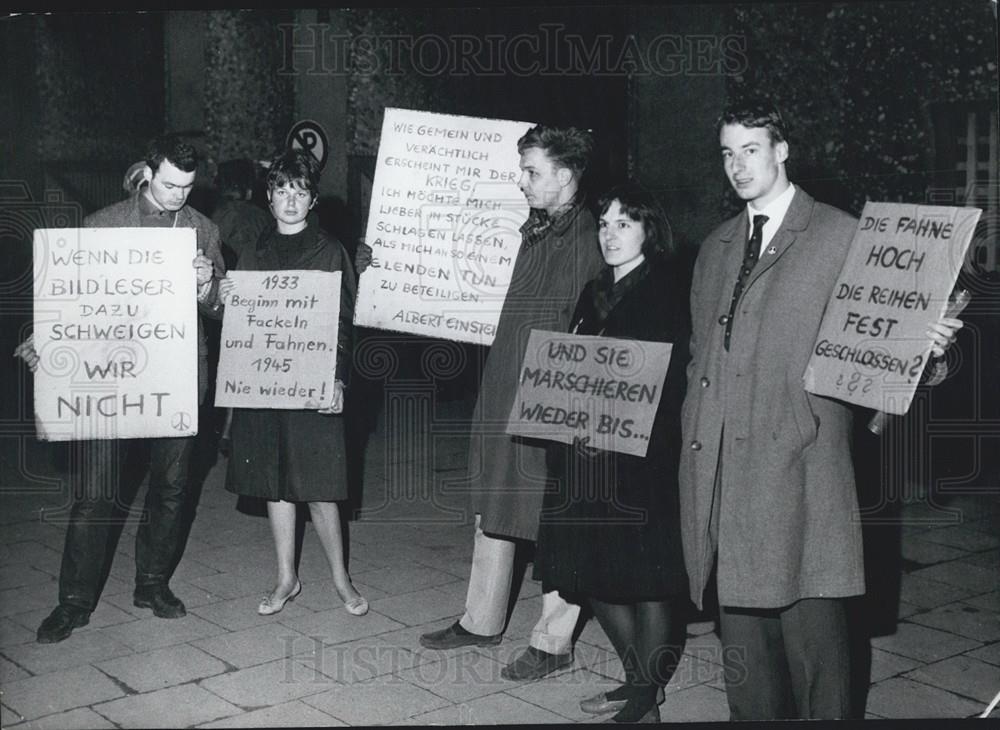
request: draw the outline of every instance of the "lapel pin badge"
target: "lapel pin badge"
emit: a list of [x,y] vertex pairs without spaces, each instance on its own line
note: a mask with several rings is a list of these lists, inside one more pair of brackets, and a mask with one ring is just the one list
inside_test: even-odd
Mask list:
[[767,253],[770,255],[774,255],[777,251],[776,247],[772,246],[771,246],[767,249]]

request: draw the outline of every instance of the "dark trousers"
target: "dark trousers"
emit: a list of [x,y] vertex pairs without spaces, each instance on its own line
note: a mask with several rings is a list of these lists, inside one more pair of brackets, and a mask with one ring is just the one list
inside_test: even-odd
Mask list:
[[148,489],[135,543],[136,587],[167,585],[179,546],[189,462],[194,444],[194,437],[171,439],[111,440],[83,441],[73,445],[72,485],[72,502],[59,579],[59,602],[92,611],[96,607],[121,527],[126,519],[135,484],[141,479],[141,468],[148,457],[149,476]]
[[732,720],[766,720],[795,718],[836,719],[850,717],[850,670],[845,605],[842,599],[817,599],[804,599],[784,608],[763,610],[720,607],[720,632],[723,649],[726,687]]

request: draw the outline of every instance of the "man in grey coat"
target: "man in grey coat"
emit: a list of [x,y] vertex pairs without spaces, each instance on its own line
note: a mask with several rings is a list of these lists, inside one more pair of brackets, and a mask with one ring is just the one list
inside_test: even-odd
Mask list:
[[[167,586],[181,546],[183,509],[194,437],[177,438],[78,441],[73,444],[72,503],[60,570],[58,605],[41,624],[36,634],[38,643],[54,643],[66,639],[74,629],[86,625],[98,601],[115,546],[110,539],[114,525],[122,523],[122,490],[138,457],[150,465],[144,516],[137,529],[135,551],[136,572],[133,602],[138,607],[149,608],[160,618],[178,618],[187,614],[184,605]],[[151,141],[143,174],[146,183],[131,197],[93,213],[82,222],[90,228],[157,227],[194,227],[197,237],[197,257],[192,261],[200,313],[219,317],[218,280],[225,272],[217,226],[186,204],[196,176],[197,158],[194,148],[176,137],[164,136]],[[207,348],[200,318],[198,325],[198,375],[199,403],[207,390]],[[34,372],[40,362],[31,337],[15,351]]]
[[[539,126],[531,128],[518,142],[522,174],[518,184],[532,212],[521,230],[522,240],[492,346],[487,359],[472,424],[469,469],[470,499],[477,518],[472,565],[464,616],[449,627],[423,635],[419,640],[424,647],[438,649],[500,643],[511,587],[516,539],[534,541],[546,482],[545,442],[506,435],[505,429],[518,387],[520,369],[531,328],[566,332],[578,298],[586,282],[597,275],[603,265],[594,218],[584,204],[580,182],[593,148],[588,132]],[[571,636],[579,614],[579,607],[564,600],[556,590],[543,595],[542,615],[532,632],[529,647],[502,670],[502,677],[513,680],[535,679],[571,662]]]
[[[726,176],[747,209],[712,232],[700,247],[692,284],[692,336],[687,395],[682,411],[683,449],[680,471],[682,536],[692,599],[699,608],[715,563],[726,685],[732,720],[849,717],[849,662],[844,599],[865,591],[860,520],[850,450],[852,411],[846,403],[806,393],[802,379],[825,309],[855,232],[856,218],[815,200],[788,180],[785,165],[790,150],[784,120],[769,101],[755,100],[727,107],[717,126]],[[962,322],[948,318],[928,325],[935,353],[943,352]]]

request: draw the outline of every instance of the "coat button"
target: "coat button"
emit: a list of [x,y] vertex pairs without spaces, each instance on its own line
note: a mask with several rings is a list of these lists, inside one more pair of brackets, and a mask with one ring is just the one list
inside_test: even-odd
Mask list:
[[691,442],[690,447],[692,450],[696,451],[701,450],[702,446],[702,444],[698,441],[696,440]]
[[700,383],[701,387],[705,388],[709,387],[710,383],[710,381],[707,377],[703,377],[700,379]]
[[729,316],[727,315],[721,315],[718,321],[720,325],[724,325],[728,323],[729,321]]

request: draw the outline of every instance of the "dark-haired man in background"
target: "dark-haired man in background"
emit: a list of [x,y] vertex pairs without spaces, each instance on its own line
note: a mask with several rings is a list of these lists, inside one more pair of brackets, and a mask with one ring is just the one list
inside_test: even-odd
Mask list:
[[[545,443],[504,434],[518,386],[520,369],[531,328],[565,332],[582,288],[603,267],[594,217],[584,204],[580,180],[590,161],[593,139],[583,130],[535,126],[518,141],[521,172],[519,186],[530,207],[530,216],[521,229],[522,242],[484,370],[472,424],[469,472],[472,506],[477,515],[473,559],[464,616],[449,627],[420,636],[420,643],[427,648],[445,649],[468,645],[488,646],[501,641],[511,588],[516,539],[535,541],[546,480]],[[564,600],[555,590],[543,595],[543,613],[532,633],[529,647],[502,671],[504,678],[515,680],[535,679],[571,662],[571,636],[579,614],[579,607]]]
[[[136,606],[150,608],[160,618],[177,618],[186,615],[185,607],[167,585],[180,548],[182,514],[194,437],[149,439],[80,441],[73,444],[71,483],[72,506],[65,540],[59,580],[59,603],[37,630],[38,643],[53,643],[67,638],[75,628],[86,625],[98,601],[115,546],[110,538],[124,519],[122,493],[138,460],[149,462],[149,478],[144,513],[137,530],[135,549],[136,573],[133,601]],[[195,228],[197,236],[197,255],[193,263],[200,312],[218,318],[218,280],[225,273],[217,226],[186,204],[195,180],[198,159],[194,148],[176,137],[164,136],[150,142],[143,176],[147,183],[134,195],[85,217],[84,228],[152,227]],[[204,333],[199,319],[198,362],[199,403],[207,388],[207,355]],[[40,361],[30,338],[15,351],[34,372]]]
[[[692,335],[687,394],[682,413],[684,447],[680,468],[682,536],[692,599],[699,608],[715,562],[727,694],[733,720],[764,720],[780,718],[840,718],[850,716],[848,643],[844,599],[865,592],[861,528],[851,455],[852,411],[846,403],[805,392],[803,378],[825,309],[855,233],[856,218],[818,201],[788,181],[785,165],[790,151],[785,122],[770,101],[754,100],[727,107],[717,125],[725,174],[738,196],[747,203],[745,210],[716,229],[700,246],[692,284]],[[942,353],[963,323],[953,318],[927,324],[935,355]]]

